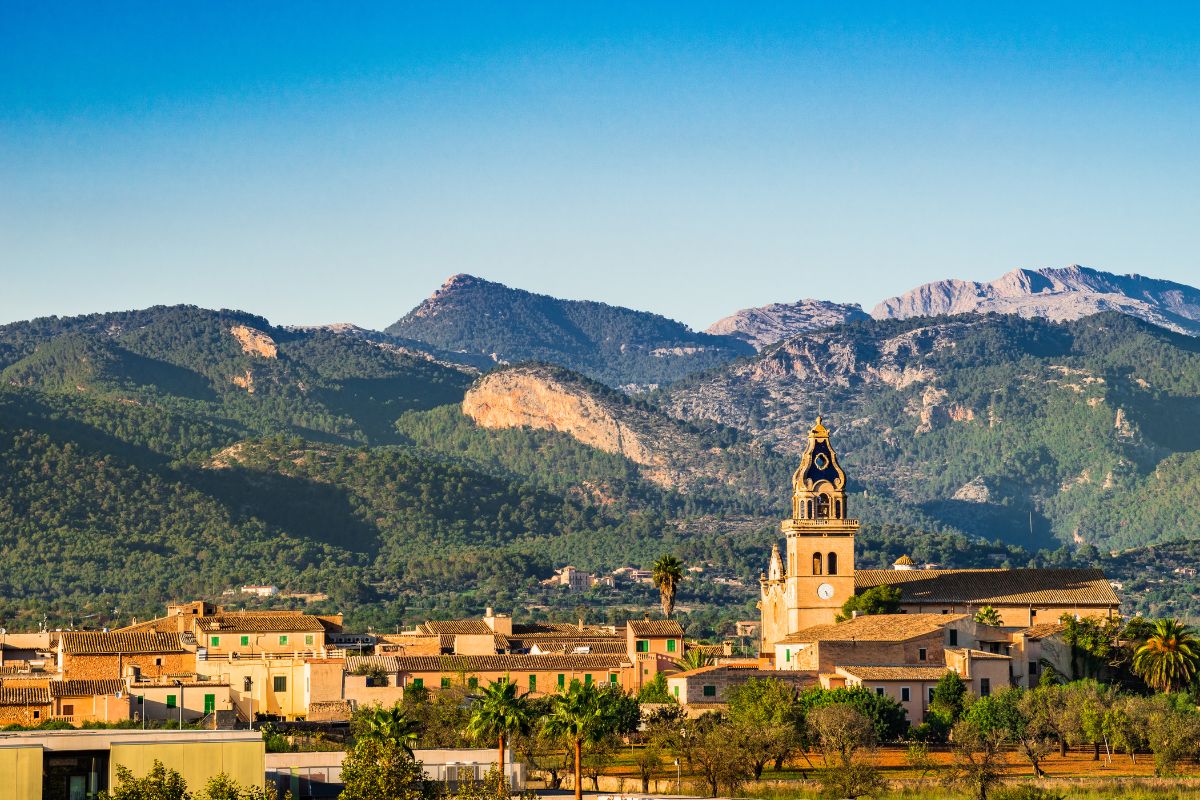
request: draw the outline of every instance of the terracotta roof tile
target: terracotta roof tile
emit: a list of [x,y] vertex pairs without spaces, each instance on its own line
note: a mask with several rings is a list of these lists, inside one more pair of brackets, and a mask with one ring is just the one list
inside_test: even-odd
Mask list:
[[185,652],[179,633],[124,632],[113,631],[111,632],[62,632],[61,637],[61,645],[64,653],[73,654],[160,653],[180,653]]
[[969,656],[972,660],[1012,660],[1010,655],[994,653],[982,650],[967,648],[946,648],[946,652],[950,652]]
[[949,670],[945,665],[838,665],[835,670],[862,680],[875,681],[907,680],[922,681],[937,681]]
[[1039,640],[1065,631],[1067,626],[1061,622],[1054,622],[1035,625],[1016,632],[1031,640]]
[[630,620],[627,624],[628,628],[635,637],[681,637],[685,634],[680,624],[675,620]]
[[114,695],[118,692],[127,691],[124,681],[120,679],[107,679],[89,680],[73,679],[49,682],[50,697],[83,697],[101,695]]
[[[548,641],[531,642],[529,646],[536,645],[542,653],[572,653],[576,648],[585,649],[592,654],[620,655],[627,654],[627,643],[622,640],[552,640]],[[518,648],[523,640],[516,642]]]
[[968,570],[856,570],[855,575],[856,589],[861,590],[881,585],[891,585],[902,589],[902,602],[988,605],[1025,605],[1118,606],[1120,601],[1101,569],[972,569]]
[[22,686],[18,687],[0,686],[0,706],[14,706],[47,705],[51,702],[49,689],[45,687],[36,687]]
[[864,615],[841,623],[815,626],[795,632],[784,638],[781,643],[804,643],[820,641],[902,641],[936,632],[949,623],[967,618],[965,614],[882,614],[878,615]]
[[624,656],[598,654],[549,654],[543,655],[506,654],[502,655],[382,656],[351,656],[346,659],[346,670],[351,673],[362,667],[380,666],[389,672],[443,672],[451,674],[462,671],[469,673],[541,670],[584,671],[593,670],[617,670],[630,663]]
[[231,633],[313,633],[324,632],[325,628],[317,617],[303,614],[277,614],[235,613],[215,616],[200,617],[196,619],[197,628],[208,634]]
[[483,620],[475,619],[462,619],[456,620],[428,621],[418,628],[426,633],[462,635],[488,635],[493,634],[493,630]]

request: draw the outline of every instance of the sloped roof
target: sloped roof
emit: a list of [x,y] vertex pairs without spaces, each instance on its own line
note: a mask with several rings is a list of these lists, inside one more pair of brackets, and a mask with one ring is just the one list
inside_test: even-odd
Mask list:
[[181,653],[186,651],[181,642],[181,635],[177,633],[161,633],[112,631],[110,632],[62,632],[61,637],[61,645],[64,653],[71,654],[161,653]]
[[1010,655],[1005,654],[993,653],[981,650],[968,648],[946,648],[946,652],[950,652],[965,655],[974,660],[1012,660]]
[[1118,606],[1120,601],[1102,571],[1097,569],[1021,569],[913,570],[855,570],[856,590],[863,590],[882,585],[896,586],[902,593],[902,602],[1008,606],[1019,605]]
[[877,615],[863,615],[841,623],[813,626],[793,633],[781,640],[782,643],[808,643],[822,641],[903,641],[936,632],[949,623],[967,618],[965,614],[881,614]]
[[757,660],[747,660],[747,661],[708,665],[684,671],[670,673],[666,676],[671,679],[678,678],[688,678],[721,670],[735,670],[742,674],[748,674],[752,672],[769,672],[772,677],[777,677],[776,670],[762,670]]
[[124,692],[126,688],[124,681],[120,679],[99,679],[93,680],[74,679],[49,682],[50,697],[86,697],[98,695],[114,695],[118,692]]
[[950,669],[944,665],[838,665],[835,669],[860,680],[877,681],[905,680],[924,681],[937,681]]
[[536,646],[544,653],[570,653],[576,648],[587,648],[591,654],[598,654],[619,655],[627,653],[627,644],[622,640],[551,640],[530,642],[529,646]]
[[418,630],[424,633],[464,635],[490,635],[494,633],[491,627],[481,619],[461,619],[456,620],[428,621],[422,625],[418,626]]
[[681,637],[685,634],[680,624],[675,620],[630,620],[626,625],[635,637]]
[[1061,622],[1054,622],[1035,625],[1016,632],[1031,640],[1039,640],[1065,631],[1067,626]]
[[18,686],[0,686],[0,706],[48,705],[50,701],[50,692],[48,688],[44,687]]
[[245,613],[229,613],[221,615],[198,617],[195,622],[201,631],[211,634],[230,633],[313,633],[324,632],[325,627],[317,617],[303,614],[267,614]]
[[630,663],[625,656],[601,654],[548,654],[540,655],[518,654],[500,654],[496,655],[467,655],[351,656],[346,659],[346,668],[349,673],[361,668],[378,666],[389,672],[435,672],[456,673],[559,670],[567,671],[616,670]]

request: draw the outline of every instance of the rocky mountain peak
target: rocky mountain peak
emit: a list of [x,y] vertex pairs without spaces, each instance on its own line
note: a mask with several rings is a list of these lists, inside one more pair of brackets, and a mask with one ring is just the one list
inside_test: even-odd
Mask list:
[[712,324],[705,332],[710,334],[733,336],[747,342],[759,350],[802,333],[869,318],[859,304],[841,304],[829,301],[808,298],[791,303],[775,303],[760,307],[743,309]]
[[1072,320],[1103,311],[1119,311],[1180,333],[1200,336],[1200,291],[1190,286],[1134,274],[1118,275],[1078,265],[1063,268],[1015,269],[993,281],[985,282],[951,279],[927,283],[901,295],[882,301],[872,310],[872,316],[881,319],[968,313],[1008,313],[1028,317],[1041,317],[1056,321]]

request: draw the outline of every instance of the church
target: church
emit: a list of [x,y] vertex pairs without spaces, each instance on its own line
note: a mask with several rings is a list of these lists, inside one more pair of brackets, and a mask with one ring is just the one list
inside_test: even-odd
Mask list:
[[777,544],[773,547],[766,572],[760,577],[761,655],[771,658],[776,644],[801,631],[833,623],[847,598],[876,586],[891,585],[901,590],[901,613],[916,614],[971,615],[986,605],[998,610],[1004,626],[1023,628],[1057,622],[1065,613],[1080,618],[1117,616],[1120,600],[1100,569],[918,569],[907,556],[898,560],[891,569],[858,570],[855,566],[855,537],[860,523],[849,514],[845,475],[831,443],[829,432],[819,417],[809,433],[807,447],[792,480],[792,514],[781,523],[785,546],[782,554]]

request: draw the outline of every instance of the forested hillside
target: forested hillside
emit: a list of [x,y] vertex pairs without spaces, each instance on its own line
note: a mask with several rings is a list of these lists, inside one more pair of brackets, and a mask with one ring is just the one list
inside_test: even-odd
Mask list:
[[858,559],[864,566],[885,566],[902,554],[951,566],[1094,563],[1129,585],[1129,609],[1180,612],[1195,608],[1196,578],[1168,571],[1186,564],[1200,538],[1197,473],[1200,347],[1193,341],[1114,314],[1063,324],[996,316],[858,323],[794,338],[760,356],[694,377],[638,401],[560,368],[524,367],[509,371],[534,388],[541,379],[593,403],[584,407],[698,478],[662,481],[658,462],[590,446],[560,430],[480,426],[462,410],[468,388],[487,404],[505,400],[493,381],[389,342],[330,330],[288,330],[241,312],[172,307],[66,319],[47,319],[0,327],[0,622],[15,630],[41,621],[102,623],[158,613],[166,600],[214,596],[246,582],[272,582],[288,592],[328,592],[320,609],[346,611],[351,624],[381,628],[494,606],[525,615],[621,617],[654,605],[651,588],[626,583],[581,597],[539,583],[564,563],[595,570],[645,564],[667,550],[704,569],[680,589],[682,618],[696,634],[720,634],[731,619],[752,616],[756,581],[788,503],[790,474],[815,411],[822,409],[851,480],[851,511],[863,520]]

